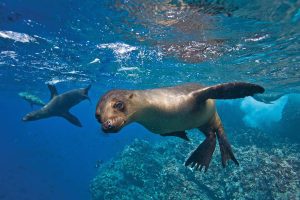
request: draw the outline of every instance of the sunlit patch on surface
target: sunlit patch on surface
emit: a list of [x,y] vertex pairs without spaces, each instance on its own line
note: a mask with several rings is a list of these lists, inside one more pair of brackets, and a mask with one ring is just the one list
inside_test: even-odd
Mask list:
[[118,43],[119,42],[115,43],[105,44],[100,44],[96,46],[100,49],[104,49],[106,48],[111,49],[116,56],[117,58],[121,59],[125,58],[129,56],[131,52],[137,50],[137,47],[131,46],[127,44],[123,43]]
[[35,42],[36,40],[35,38],[28,35],[29,34],[15,32],[11,31],[0,31],[0,37],[1,37],[5,39],[9,39],[13,40],[17,42],[27,43],[31,42]]

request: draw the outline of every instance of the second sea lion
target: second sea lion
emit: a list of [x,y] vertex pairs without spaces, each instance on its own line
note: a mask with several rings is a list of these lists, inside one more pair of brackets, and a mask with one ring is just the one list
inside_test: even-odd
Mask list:
[[38,120],[55,116],[64,118],[74,125],[80,127],[82,127],[82,125],[78,118],[72,114],[71,114],[69,110],[74,106],[84,100],[90,100],[88,93],[91,87],[91,85],[89,85],[85,88],[74,89],[66,92],[62,94],[58,94],[56,87],[53,85],[48,84],[48,90],[49,88],[51,94],[50,101],[40,109],[29,113],[25,115],[22,119],[24,122]]

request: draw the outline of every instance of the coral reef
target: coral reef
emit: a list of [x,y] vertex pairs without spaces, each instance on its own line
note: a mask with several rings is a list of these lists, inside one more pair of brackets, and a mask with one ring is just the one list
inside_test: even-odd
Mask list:
[[132,145],[127,146],[121,154],[114,159],[107,163],[99,170],[98,174],[92,181],[90,187],[92,198],[96,200],[121,199],[187,199],[191,200],[220,199],[298,199],[300,195],[300,149],[298,145],[278,142],[273,141],[263,134],[253,129],[249,129],[230,137],[236,156],[240,163],[239,167],[234,165],[232,161],[225,169],[222,169],[219,149],[216,148],[210,167],[206,173],[192,170],[182,165],[184,161],[189,153],[204,139],[196,134],[190,134],[193,141],[189,143],[176,138],[164,138],[164,140],[155,144],[140,140],[135,140]]

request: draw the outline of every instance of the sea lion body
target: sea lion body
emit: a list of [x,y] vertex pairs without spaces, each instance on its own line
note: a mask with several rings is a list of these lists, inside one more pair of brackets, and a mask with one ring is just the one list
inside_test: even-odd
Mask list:
[[58,115],[65,111],[66,110],[68,110],[76,105],[82,101],[88,99],[87,94],[84,88],[80,89],[77,89],[71,90],[59,95],[54,96],[51,100],[44,108],[48,112],[53,114],[54,115]]
[[183,131],[191,129],[202,126],[210,120],[214,115],[216,111],[215,106],[214,100],[211,99],[207,100],[201,104],[198,104],[193,96],[189,95],[192,91],[203,88],[203,86],[196,84],[189,84],[173,87],[161,88],[157,89],[143,90],[132,91],[135,95],[135,100],[132,101],[142,100],[142,102],[135,102],[136,105],[141,104],[140,109],[143,109],[139,113],[139,117],[136,117],[135,121],[141,124],[149,130],[153,132],[161,135],[179,131]]
[[139,123],[152,132],[164,136],[176,136],[189,141],[186,131],[197,127],[207,137],[191,154],[185,163],[186,166],[190,165],[196,169],[205,167],[205,171],[207,170],[216,145],[216,138],[218,138],[222,160],[222,164],[225,168],[227,161],[231,159],[238,165],[238,162],[234,156],[215,106],[214,99],[229,99],[240,98],[258,93],[263,93],[265,89],[258,85],[241,82],[234,82],[232,83],[226,83],[208,87],[197,84],[187,84],[171,87],[142,90],[113,90],[106,93],[98,102],[95,115],[97,120],[102,124],[102,128],[105,133],[115,133],[121,130],[125,126],[133,122]]
[[71,123],[77,126],[82,127],[81,123],[78,118],[70,113],[69,111],[72,107],[76,105],[82,101],[87,99],[89,100],[88,94],[89,88],[90,90],[91,85],[85,88],[76,89],[68,91],[62,94],[58,94],[55,86],[53,85],[48,85],[51,95],[50,101],[40,109],[29,113],[22,118],[23,121],[31,121],[38,120],[55,116],[62,117],[69,121]]

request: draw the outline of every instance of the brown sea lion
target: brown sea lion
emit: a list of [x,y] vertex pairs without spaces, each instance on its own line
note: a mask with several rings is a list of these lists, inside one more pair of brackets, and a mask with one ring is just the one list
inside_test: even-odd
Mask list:
[[221,153],[223,167],[225,167],[227,160],[232,159],[238,166],[239,164],[233,153],[230,145],[226,137],[222,123],[216,110],[214,99],[230,99],[241,98],[264,92],[264,88],[255,84],[240,82],[232,82],[206,87],[196,84],[188,84],[171,87],[143,90],[112,90],[105,94],[100,100],[97,105],[95,116],[102,125],[103,131],[107,133],[114,133],[119,131],[123,127],[131,122],[135,122],[139,123],[154,133],[164,136],[176,136],[186,140],[189,140],[185,131],[190,129],[197,128],[205,134],[206,138],[191,154],[189,158],[185,161],[185,166],[190,165],[196,169],[205,167],[205,172],[208,168],[216,145],[216,135],[218,139]]

